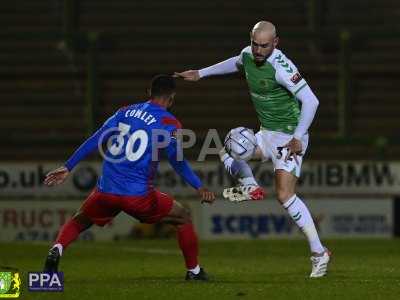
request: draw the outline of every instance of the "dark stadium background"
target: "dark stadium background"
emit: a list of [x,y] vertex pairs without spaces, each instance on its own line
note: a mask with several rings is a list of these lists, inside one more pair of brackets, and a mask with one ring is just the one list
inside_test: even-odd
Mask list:
[[[250,1],[215,1],[51,0],[15,0],[0,3],[0,230],[0,265],[18,268],[21,272],[40,271],[47,249],[59,227],[75,210],[93,186],[99,173],[100,156],[94,154],[76,170],[64,187],[50,189],[43,186],[42,181],[47,171],[63,163],[76,147],[116,110],[126,104],[146,100],[148,84],[154,75],[204,67],[236,55],[249,43],[249,31],[258,20],[269,20],[276,25],[281,41],[279,47],[298,67],[319,99],[320,106],[311,130],[311,141],[306,158],[300,192],[314,209],[322,236],[331,239],[331,248],[359,250],[356,241],[361,240],[359,247],[364,248],[375,244],[377,252],[394,254],[399,245],[396,238],[400,233],[400,144],[399,140],[400,48],[399,34],[400,2],[395,0],[345,1],[312,0]],[[267,165],[256,170],[257,176],[270,193],[263,213],[262,204],[233,206],[219,198],[215,207],[201,207],[195,203],[194,192],[182,184],[167,165],[163,165],[160,172],[159,187],[192,208],[200,236],[205,240],[211,239],[220,256],[234,245],[221,240],[249,239],[266,247],[285,247],[292,242],[299,243],[301,235],[291,227],[289,219],[280,227],[262,228],[261,223],[285,215],[275,207],[271,167]],[[185,128],[194,129],[198,138],[196,145],[185,152],[188,158],[195,161],[209,128],[216,128],[222,138],[231,127],[244,126],[258,130],[259,126],[242,74],[200,80],[197,84],[178,81],[178,92],[173,112],[182,122]],[[82,239],[101,242],[82,242],[77,247],[88,253],[99,243],[111,248],[114,241],[158,249],[174,243],[158,240],[175,236],[169,227],[139,225],[125,219],[111,228],[86,233]],[[194,165],[210,188],[219,193],[230,183],[214,155]],[[235,225],[232,229],[223,221],[232,216],[236,217]],[[392,264],[399,266],[400,256],[392,256]],[[73,273],[76,282],[83,281],[79,273]],[[399,288],[399,282],[394,280],[386,284]],[[386,288],[386,297],[393,297],[392,289]],[[344,268],[337,282],[347,277]],[[358,295],[355,291],[338,289],[331,292],[345,291]],[[239,241],[236,245],[249,245],[247,241]],[[306,246],[302,244],[301,251],[306,256]],[[224,224],[217,230],[215,221]],[[65,296],[71,298],[67,288],[68,273]],[[28,261],[20,258],[27,255],[32,259]],[[310,298],[317,295],[308,290]],[[216,286],[215,295],[222,293]]]

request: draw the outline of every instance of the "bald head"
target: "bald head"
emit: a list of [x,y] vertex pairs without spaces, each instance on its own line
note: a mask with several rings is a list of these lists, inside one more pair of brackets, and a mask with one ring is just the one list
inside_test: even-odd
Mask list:
[[276,30],[275,25],[270,22],[266,21],[261,21],[257,23],[256,23],[253,28],[252,30],[252,34],[258,34],[269,35],[273,37],[274,39],[276,36]]
[[264,63],[265,61],[271,54],[277,45],[279,40],[276,34],[276,29],[274,25],[270,22],[266,21],[261,21],[255,24],[250,34],[251,40],[251,46],[254,59],[255,63],[260,65]]

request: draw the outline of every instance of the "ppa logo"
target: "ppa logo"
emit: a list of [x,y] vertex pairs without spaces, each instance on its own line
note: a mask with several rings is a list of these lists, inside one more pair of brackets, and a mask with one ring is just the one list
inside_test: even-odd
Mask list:
[[40,272],[28,272],[28,283],[29,291],[41,291],[58,292],[62,292],[64,288],[64,277],[63,272],[52,273]]

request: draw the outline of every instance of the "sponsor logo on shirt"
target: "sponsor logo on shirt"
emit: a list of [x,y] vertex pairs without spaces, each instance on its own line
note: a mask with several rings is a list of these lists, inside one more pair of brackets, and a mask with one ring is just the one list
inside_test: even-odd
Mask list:
[[297,73],[293,75],[290,80],[295,84],[299,83],[302,79],[302,75],[301,77],[300,73]]

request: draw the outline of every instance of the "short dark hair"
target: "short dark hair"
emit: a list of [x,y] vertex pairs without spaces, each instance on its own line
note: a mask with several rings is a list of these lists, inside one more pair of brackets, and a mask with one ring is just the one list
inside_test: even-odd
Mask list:
[[151,87],[150,96],[152,97],[156,97],[169,96],[174,93],[176,88],[176,84],[174,79],[172,76],[168,75],[161,74],[154,77],[151,82]]

